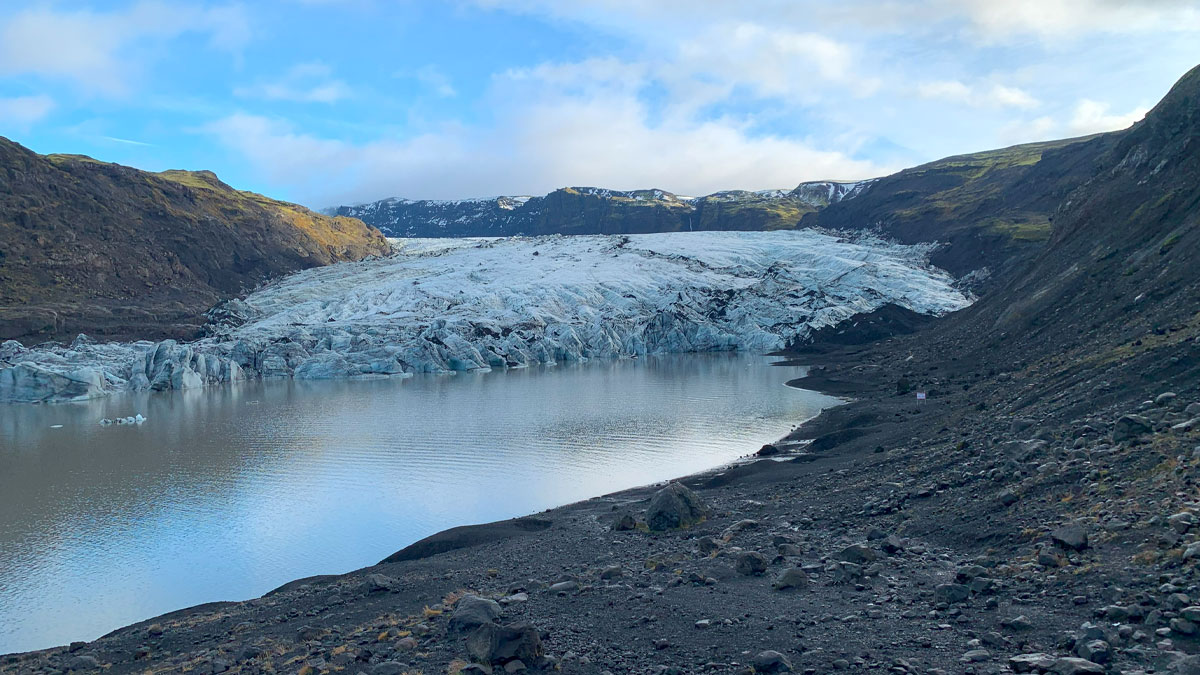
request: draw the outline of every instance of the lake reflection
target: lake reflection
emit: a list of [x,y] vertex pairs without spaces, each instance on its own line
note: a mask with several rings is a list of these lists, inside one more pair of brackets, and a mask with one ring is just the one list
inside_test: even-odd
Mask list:
[[[252,598],[297,577],[347,571],[375,563],[411,542],[448,527],[511,517],[716,466],[757,449],[835,400],[783,386],[799,369],[771,367],[762,356],[688,355],[395,380],[306,382],[286,380],[168,394],[130,395],[82,404],[0,407],[0,654],[95,638],[113,628],[204,601]],[[96,420],[141,413],[149,420],[142,426],[99,426]]]

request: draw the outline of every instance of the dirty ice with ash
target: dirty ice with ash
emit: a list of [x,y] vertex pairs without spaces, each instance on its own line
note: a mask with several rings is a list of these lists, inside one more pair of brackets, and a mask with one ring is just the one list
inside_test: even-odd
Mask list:
[[707,232],[612,236],[554,236],[533,238],[394,240],[395,253],[388,257],[306,270],[281,279],[241,300],[231,301],[211,312],[210,337],[182,345],[173,341],[99,344],[82,337],[71,345],[24,348],[13,341],[0,346],[0,401],[45,401],[90,398],[121,390],[182,389],[255,377],[336,378],[512,367],[606,357],[625,357],[657,353],[730,350],[766,352],[853,315],[891,302],[925,314],[940,314],[967,306],[971,299],[955,288],[951,276],[927,263],[931,245],[905,246],[862,235],[851,237],[813,231]]

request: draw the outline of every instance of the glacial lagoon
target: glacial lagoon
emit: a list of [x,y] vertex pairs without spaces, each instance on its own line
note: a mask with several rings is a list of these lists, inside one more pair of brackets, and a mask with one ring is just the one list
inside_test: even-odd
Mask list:
[[[396,379],[305,382],[287,379],[155,394],[124,394],[84,403],[0,406],[0,654],[96,638],[110,630],[172,610],[211,601],[249,599],[296,578],[347,571],[373,564],[408,544],[447,527],[498,520],[719,466],[782,436],[794,425],[836,402],[833,398],[783,385],[801,369],[775,366],[761,356],[707,354],[667,356]],[[147,417],[145,424],[100,426],[98,420],[140,413]]]

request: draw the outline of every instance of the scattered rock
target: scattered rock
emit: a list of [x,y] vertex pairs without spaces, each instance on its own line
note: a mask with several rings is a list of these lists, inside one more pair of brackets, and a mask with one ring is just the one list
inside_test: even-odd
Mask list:
[[1177,399],[1177,394],[1173,392],[1164,392],[1155,397],[1154,404],[1159,407],[1165,407],[1170,405]]
[[501,616],[502,610],[500,604],[493,600],[484,598],[474,595],[466,595],[458,600],[449,622],[449,629],[453,631],[466,631],[495,620]]
[[1088,537],[1087,533],[1082,526],[1074,523],[1069,523],[1056,528],[1051,533],[1051,538],[1054,543],[1063,548],[1068,550],[1079,551],[1085,550],[1088,546]]
[[766,650],[755,655],[753,659],[752,664],[756,673],[774,673],[793,672],[793,667],[790,661],[782,654],[776,651],[770,650]]
[[934,592],[935,600],[949,604],[954,604],[962,602],[970,597],[970,590],[966,585],[960,584],[941,584],[936,587]]
[[93,656],[89,655],[78,655],[70,659],[67,663],[67,670],[75,672],[84,672],[98,670],[100,667],[99,661]]
[[629,514],[623,514],[612,527],[613,531],[631,531],[636,530],[637,523],[634,517]]
[[549,591],[553,593],[570,593],[579,590],[580,587],[578,583],[574,581],[568,580],[569,581],[564,581],[553,584],[549,587]]
[[859,543],[848,546],[838,553],[837,558],[844,561],[858,564],[862,564],[875,561],[879,557],[877,552],[866,546]]
[[767,569],[767,560],[763,555],[757,552],[749,551],[738,554],[736,561],[736,571],[740,574],[750,576],[755,576],[763,574]]
[[647,509],[646,520],[649,529],[655,531],[664,531],[693,525],[703,520],[706,515],[706,509],[697,495],[686,487],[673,481],[654,494]]
[[756,454],[757,456],[764,457],[774,456],[781,453],[780,449],[776,446],[772,444],[764,444]]
[[1101,664],[1108,663],[1111,653],[1109,644],[1103,640],[1096,639],[1084,642],[1076,648],[1076,654],[1080,657],[1089,661]]
[[703,555],[708,556],[720,550],[721,544],[715,539],[713,537],[705,536],[696,541],[696,545],[697,551]]
[[489,665],[501,665],[517,659],[526,664],[536,664],[544,652],[539,633],[531,624],[522,622],[503,626],[493,623],[486,623],[479,626],[467,639],[467,651],[475,661]]
[[362,590],[367,593],[389,592],[397,586],[396,580],[383,574],[376,573],[367,575],[361,585]]
[[1115,424],[1113,434],[1113,441],[1118,443],[1137,439],[1153,431],[1153,423],[1148,419],[1140,415],[1128,414],[1120,417]]
[[991,660],[991,654],[988,650],[980,648],[981,649],[973,649],[966,652],[960,657],[960,662],[965,663],[977,663]]
[[773,585],[776,590],[799,589],[807,588],[809,584],[809,577],[801,568],[793,567],[784,571],[776,580]]
[[1020,673],[1024,673],[1048,671],[1052,669],[1057,659],[1049,654],[1041,653],[1028,653],[1014,656],[1008,659],[1009,664],[1013,671]]
[[600,578],[606,580],[616,579],[622,577],[624,573],[624,569],[620,566],[611,566],[602,570],[600,574]]
[[1101,665],[1082,658],[1070,657],[1063,657],[1055,660],[1050,670],[1057,675],[1105,675],[1105,668]]

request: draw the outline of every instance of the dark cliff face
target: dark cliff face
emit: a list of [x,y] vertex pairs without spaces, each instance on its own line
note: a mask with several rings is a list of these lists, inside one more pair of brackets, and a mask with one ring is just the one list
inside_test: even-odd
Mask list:
[[768,230],[794,228],[803,215],[857,194],[862,183],[817,182],[803,184],[792,191],[725,191],[697,198],[681,197],[661,189],[618,191],[587,187],[562,188],[542,197],[502,197],[490,199],[451,201],[415,201],[390,199],[363,205],[337,207],[336,213],[361,219],[392,237],[445,237],[571,234],[627,234],[705,230]]
[[357,220],[319,215],[299,206],[232,189],[210,172],[171,171],[155,174],[79,156],[59,155],[41,156],[0,137],[0,338],[46,339],[84,332],[117,337],[187,337],[196,332],[206,309],[273,276],[308,267],[387,253],[388,245],[380,233]]
[[[978,372],[1012,373],[1011,407],[1036,415],[1045,405],[1085,413],[1091,407],[1168,390],[1193,393],[1200,384],[1200,277],[1195,266],[1200,258],[1200,71],[1199,67],[1185,75],[1155,109],[1131,128],[1045,151],[1041,160],[995,198],[1001,207],[1036,205],[1045,211],[1051,229],[1043,235],[1045,242],[999,279],[972,307],[950,316],[922,335],[922,342],[937,345],[943,363],[968,364]],[[1001,260],[1011,245],[1003,243],[978,254]],[[946,226],[979,229],[976,222]],[[872,197],[869,191],[861,198],[866,205]]]
[[[1200,66],[1186,74],[1144,120],[1129,129],[1092,141],[1088,152],[1096,156],[1088,178],[1066,194],[1053,215],[1054,228],[1049,243],[1023,276],[1012,280],[985,314],[998,329],[1027,336],[1046,333],[1052,326],[1078,340],[1101,331],[1118,342],[1141,339],[1166,342],[1193,338],[1200,325],[1197,318],[1200,278],[1195,266],[1200,257]],[[1136,352],[1144,345],[1132,345],[1130,353]]]

